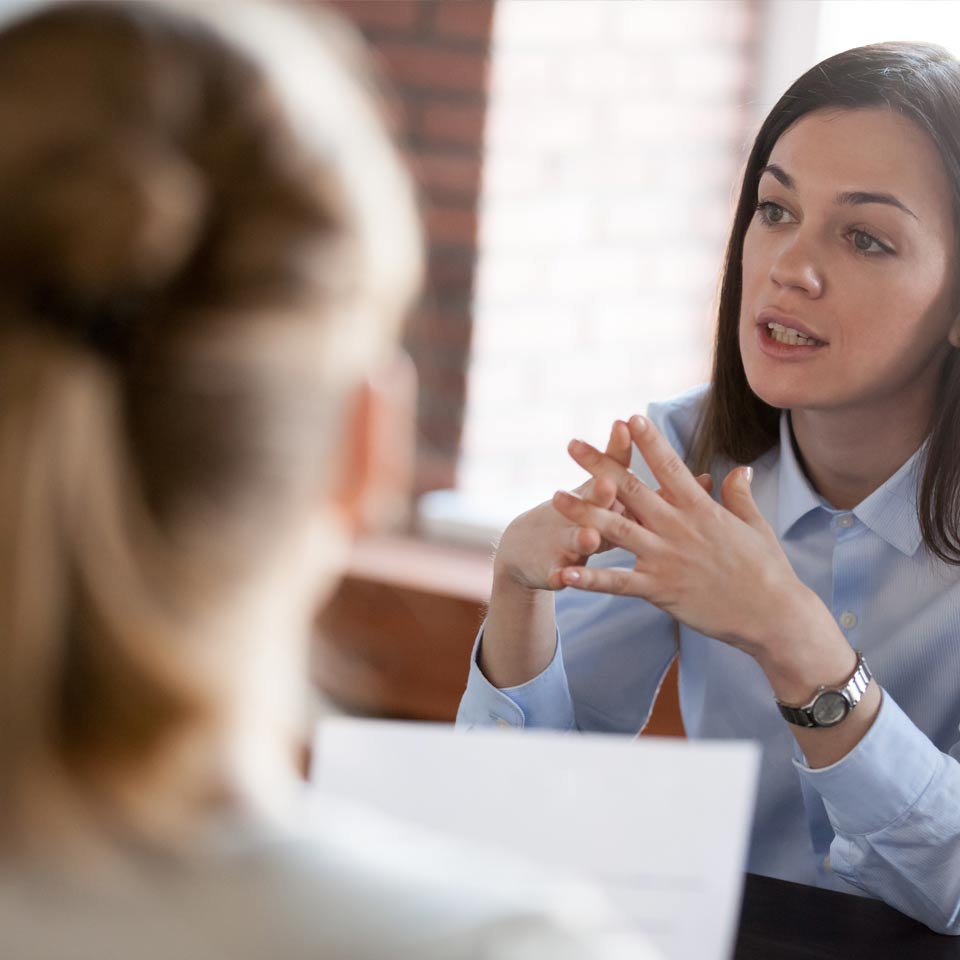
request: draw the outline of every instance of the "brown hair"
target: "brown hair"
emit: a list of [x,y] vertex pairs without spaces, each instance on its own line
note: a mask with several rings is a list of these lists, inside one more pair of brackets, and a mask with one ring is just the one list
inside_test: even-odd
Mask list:
[[77,772],[92,764],[141,760],[187,717],[204,708],[202,686],[191,676],[186,634],[196,612],[235,588],[252,558],[269,553],[277,529],[307,509],[337,439],[345,394],[391,344],[418,284],[421,248],[410,185],[375,111],[366,64],[353,38],[326,15],[310,19],[253,4],[231,4],[221,21],[207,4],[200,18],[143,2],[70,2],[36,11],[0,30],[0,777],[0,809],[30,765],[52,758]]
[[[852,109],[887,106],[916,123],[936,144],[950,182],[954,221],[960,228],[960,63],[944,49],[934,45],[914,43],[884,43],[852,49],[825,60],[801,76],[777,102],[759,130],[746,165],[727,250],[721,287],[711,386],[689,458],[696,472],[708,470],[723,458],[733,463],[750,463],[777,444],[780,411],[763,402],[749,387],[740,354],[738,333],[741,298],[743,244],[746,232],[755,214],[759,176],[780,136],[803,115],[824,108]],[[938,401],[925,452],[918,507],[926,547],[947,563],[960,564],[960,358],[954,350],[945,362],[940,380]]]

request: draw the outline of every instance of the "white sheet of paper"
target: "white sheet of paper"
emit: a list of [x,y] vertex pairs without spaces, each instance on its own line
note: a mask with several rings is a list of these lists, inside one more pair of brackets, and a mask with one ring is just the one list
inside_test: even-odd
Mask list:
[[726,960],[732,953],[741,897],[744,865],[760,760],[759,746],[748,742],[681,740],[493,730],[461,731],[442,725],[330,718],[318,725],[314,782],[318,790],[374,807],[398,819],[470,839],[487,847],[501,846],[546,866],[557,866],[596,880],[625,915],[655,941],[669,960]]

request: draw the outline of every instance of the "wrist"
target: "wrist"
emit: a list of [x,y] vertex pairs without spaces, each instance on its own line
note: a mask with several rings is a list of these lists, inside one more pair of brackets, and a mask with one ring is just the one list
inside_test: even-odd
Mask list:
[[[514,532],[512,523],[504,531],[494,557],[493,568],[493,594],[508,594],[519,600],[525,597],[531,600],[546,588],[535,582],[526,568],[523,549],[512,550],[514,537],[516,534],[518,546],[522,546],[523,531]],[[529,533],[526,538],[529,543]]]
[[521,593],[533,593],[534,589],[526,585],[526,579],[521,568],[510,559],[509,555],[499,548],[494,557],[492,587],[494,593],[504,590]]
[[872,673],[862,655],[858,655],[856,669],[843,683],[820,685],[811,699],[804,703],[787,703],[777,698],[777,704],[783,718],[792,725],[806,729],[821,729],[837,727],[860,704],[872,681]]
[[554,596],[551,592],[527,588],[517,583],[509,573],[495,568],[492,593],[485,623],[479,661],[481,671],[491,683],[500,688],[515,686],[526,682],[541,673],[553,659],[556,649],[556,626],[554,616]]
[[821,685],[835,685],[844,682],[856,668],[857,656],[838,626],[831,613],[814,592],[803,585],[781,608],[780,625],[758,642],[754,657],[766,676],[776,697],[787,703],[806,702]]

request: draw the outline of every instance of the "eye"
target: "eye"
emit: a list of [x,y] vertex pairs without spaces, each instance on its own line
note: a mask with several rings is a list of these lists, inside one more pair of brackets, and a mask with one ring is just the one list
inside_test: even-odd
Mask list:
[[895,252],[892,248],[878,240],[877,238],[863,230],[855,229],[850,231],[849,235],[857,252],[870,255],[883,254],[892,254]]
[[796,218],[792,216],[787,209],[779,204],[772,201],[760,201],[757,205],[757,215],[760,222],[766,225],[775,225],[783,223],[796,222]]

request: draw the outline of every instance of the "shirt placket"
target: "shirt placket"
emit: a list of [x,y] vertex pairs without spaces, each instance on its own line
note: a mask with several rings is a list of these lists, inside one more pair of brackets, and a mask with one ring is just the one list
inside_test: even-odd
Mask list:
[[[857,648],[864,602],[856,541],[866,529],[852,512],[839,512],[832,515],[830,524],[834,537],[832,569],[832,588],[830,609],[838,625],[852,647]],[[812,844],[820,872],[829,872],[829,850],[834,837],[834,832],[822,800],[815,790],[804,781],[801,786],[810,830]]]

